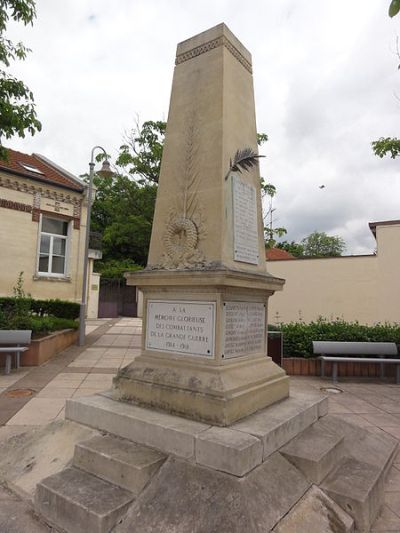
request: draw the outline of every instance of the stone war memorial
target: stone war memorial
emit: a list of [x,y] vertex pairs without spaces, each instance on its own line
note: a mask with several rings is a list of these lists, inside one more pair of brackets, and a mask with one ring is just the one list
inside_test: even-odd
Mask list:
[[265,258],[251,54],[223,23],[178,44],[165,143],[147,269],[126,275],[128,283],[140,287],[144,296],[141,354],[115,376],[112,391],[67,401],[65,419],[99,432],[93,437],[76,445],[72,465],[44,479],[36,486],[35,507],[47,522],[68,532],[165,533],[296,533],[344,533],[369,531],[383,503],[383,482],[397,450],[397,440],[384,433],[371,432],[328,414],[328,398],[302,387],[290,392],[288,375],[268,357],[266,341],[269,299],[285,282],[267,273]]

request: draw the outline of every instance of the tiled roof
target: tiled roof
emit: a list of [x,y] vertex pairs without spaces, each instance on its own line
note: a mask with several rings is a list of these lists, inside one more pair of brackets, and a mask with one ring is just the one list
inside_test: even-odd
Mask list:
[[285,260],[294,259],[295,257],[291,254],[285,250],[277,248],[271,248],[266,250],[266,259],[270,261],[277,260]]
[[52,165],[50,161],[36,154],[29,155],[14,150],[8,149],[8,160],[0,160],[0,171],[8,172],[29,178],[35,180],[59,186],[79,192],[83,191],[84,187],[77,178],[75,178],[66,171],[64,171],[57,165]]

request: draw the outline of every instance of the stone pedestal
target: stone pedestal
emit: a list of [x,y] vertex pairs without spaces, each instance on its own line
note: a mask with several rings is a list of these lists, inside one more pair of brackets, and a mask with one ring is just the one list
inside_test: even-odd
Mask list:
[[266,338],[268,299],[285,282],[268,274],[266,269],[253,87],[251,55],[223,23],[178,45],[168,121],[147,268],[142,272],[126,274],[128,284],[138,286],[144,294],[142,352],[135,362],[119,372],[114,381],[114,397],[217,425],[225,426],[289,395],[288,376],[266,354]]
[[279,282],[274,278],[252,274],[221,270],[206,272],[202,271],[179,273],[164,271],[143,272],[133,277],[135,284],[139,282],[144,294],[144,307],[142,343],[142,352],[135,362],[120,371],[115,379],[115,396],[213,424],[225,426],[249,414],[288,396],[288,375],[266,355],[266,311],[269,297]]

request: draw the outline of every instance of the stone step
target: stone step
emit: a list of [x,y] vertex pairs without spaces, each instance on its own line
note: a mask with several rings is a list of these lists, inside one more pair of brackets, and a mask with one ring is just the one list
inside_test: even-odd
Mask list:
[[107,482],[76,468],[71,467],[42,480],[37,486],[35,497],[35,505],[36,509],[48,523],[69,533],[108,533],[123,516],[134,499],[133,493]]
[[193,458],[195,451],[195,437],[211,426],[169,414],[156,411],[113,399],[103,394],[67,400],[65,418],[79,423],[159,450],[166,454],[173,454],[185,458]]
[[76,467],[130,491],[137,496],[152,477],[158,470],[166,458],[166,456],[155,450],[112,435],[100,435],[76,445],[73,463]]
[[356,531],[370,531],[370,528],[376,517],[384,500],[384,470],[380,467],[363,462],[352,457],[347,457],[342,461],[341,465],[327,476],[321,486],[322,490],[354,519]]
[[257,437],[263,442],[263,460],[278,450],[326,414],[328,406],[328,398],[317,394],[307,394],[292,390],[288,399],[277,403],[234,424],[230,427],[232,430],[241,431]]
[[318,484],[326,477],[329,472],[338,466],[344,453],[344,437],[342,436],[328,432],[317,421],[315,424],[304,431],[283,447],[280,451],[290,462],[300,469],[309,481]]

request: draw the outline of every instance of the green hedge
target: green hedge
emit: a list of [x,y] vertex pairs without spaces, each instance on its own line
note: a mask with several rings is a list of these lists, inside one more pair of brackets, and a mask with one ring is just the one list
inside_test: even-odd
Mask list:
[[400,325],[384,323],[373,326],[362,325],[357,322],[347,322],[340,320],[330,322],[322,318],[314,322],[308,324],[300,322],[284,324],[280,326],[283,336],[283,347],[284,357],[313,357],[312,341],[346,341],[369,342],[394,342],[400,345]]
[[41,300],[30,298],[0,297],[0,311],[7,315],[21,314],[19,312],[23,306],[25,311],[42,317],[49,315],[59,318],[70,319],[75,319],[79,317],[80,307],[79,303],[64,301],[57,299]]
[[47,334],[48,333],[65,329],[78,329],[80,323],[75,320],[50,316],[42,317],[36,317],[32,316],[30,319],[30,326],[26,329],[31,329],[34,336]]
[[32,312],[40,316],[51,315],[58,318],[71,319],[75,319],[79,317],[80,309],[80,304],[75,302],[64,301],[56,299],[52,300],[40,300],[32,299],[31,308]]

